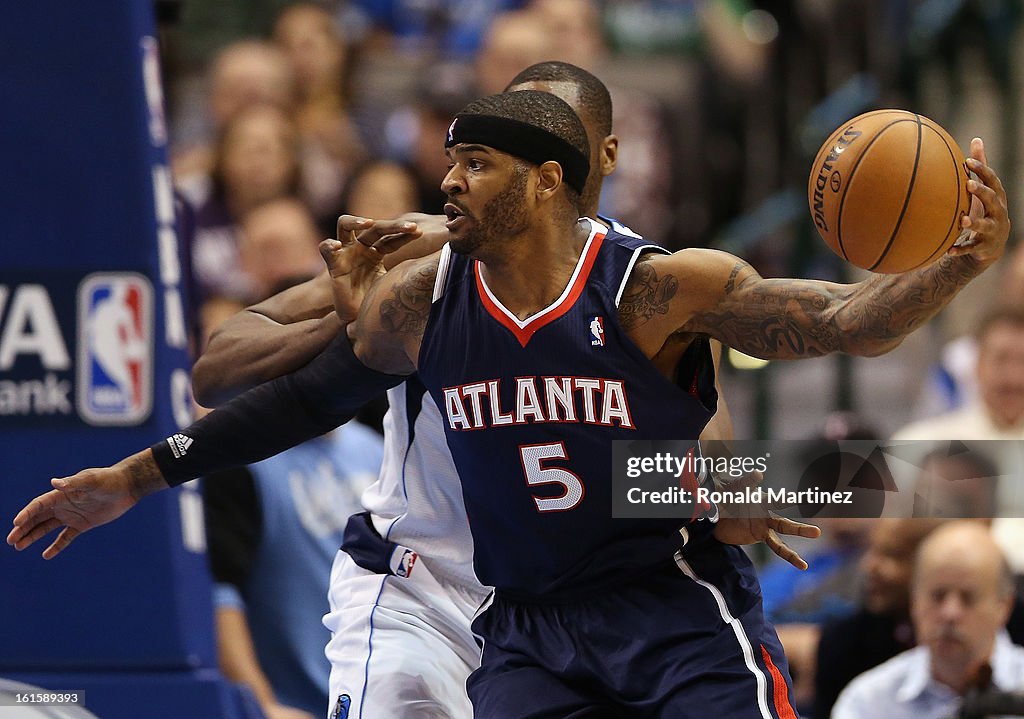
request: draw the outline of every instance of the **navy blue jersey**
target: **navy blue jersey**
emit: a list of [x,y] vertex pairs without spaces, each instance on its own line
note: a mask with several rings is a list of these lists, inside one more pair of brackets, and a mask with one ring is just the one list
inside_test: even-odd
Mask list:
[[714,411],[713,365],[707,346],[679,385],[665,378],[627,335],[618,321],[617,305],[634,264],[643,252],[665,251],[622,228],[609,230],[591,220],[580,220],[591,224],[592,231],[565,292],[549,307],[523,322],[502,306],[486,286],[476,261],[443,249],[433,303],[421,345],[418,370],[444,417],[448,442],[458,470],[475,545],[474,565],[480,580],[511,596],[528,598],[591,591],[670,560],[682,542],[678,530],[685,520],[632,520],[611,518],[612,440],[696,438]]

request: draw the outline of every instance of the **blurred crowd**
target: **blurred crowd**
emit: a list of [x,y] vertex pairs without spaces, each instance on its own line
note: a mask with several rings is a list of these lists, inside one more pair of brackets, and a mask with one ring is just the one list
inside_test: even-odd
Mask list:
[[[1018,0],[348,0],[288,3],[277,0],[164,0],[161,45],[172,129],[172,168],[183,211],[197,337],[207,336],[226,316],[322,270],[317,241],[334,235],[339,213],[389,219],[408,212],[442,212],[443,136],[456,110],[477,96],[498,92],[524,67],[545,60],[564,60],[596,73],[612,90],[614,132],[620,139],[618,169],[602,189],[601,211],[671,249],[693,246],[722,247],[747,259],[765,276],[796,274],[842,280],[848,270],[815,238],[803,193],[810,160],[826,136],[842,121],[876,107],[904,107],[923,112],[955,132],[982,119],[991,154],[1015,205],[1019,126],[1014,49],[1022,6]],[[849,679],[912,646],[930,624],[912,619],[912,557],[936,523],[833,520],[810,556],[812,571],[796,579],[795,570],[769,564],[764,576],[765,602],[790,654],[799,704],[814,719],[825,719]],[[995,279],[995,301],[976,308],[970,323],[952,328],[944,351],[910,372],[927,378],[914,415],[931,420],[898,433],[901,438],[1024,439],[1024,251],[1014,250]],[[961,493],[946,499],[960,516],[993,516],[996,499],[963,479],[995,476],[986,458],[968,456],[952,462],[942,454],[921,462],[921,477],[937,476]],[[862,427],[845,415],[826,424],[826,438],[884,439],[891,427]],[[991,531],[1015,572],[1024,572],[1021,530],[1005,523]],[[1024,615],[1015,609],[1000,621],[992,609],[989,623],[1024,642]],[[961,100],[982,93],[988,104],[980,111]],[[964,532],[949,532],[947,546],[962,549]]]

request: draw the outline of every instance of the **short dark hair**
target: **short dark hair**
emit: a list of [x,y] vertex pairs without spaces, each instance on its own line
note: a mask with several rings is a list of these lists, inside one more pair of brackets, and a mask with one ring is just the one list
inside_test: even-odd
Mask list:
[[[585,179],[590,159],[590,145],[584,125],[573,109],[566,102],[552,94],[538,91],[520,91],[483,97],[470,103],[458,113],[457,117],[480,116],[505,119],[536,128],[560,140],[578,153],[580,158],[571,157],[572,161],[582,163],[581,168],[577,168]],[[573,202],[578,202],[583,182],[579,180],[576,189],[567,182],[566,187]],[[563,173],[571,179],[571,168],[563,168]]]
[[530,82],[567,82],[579,87],[581,106],[597,124],[601,133],[607,136],[612,133],[612,120],[613,108],[610,94],[605,84],[590,72],[569,63],[558,61],[546,61],[529,66],[518,74],[506,87],[506,91],[515,86]]

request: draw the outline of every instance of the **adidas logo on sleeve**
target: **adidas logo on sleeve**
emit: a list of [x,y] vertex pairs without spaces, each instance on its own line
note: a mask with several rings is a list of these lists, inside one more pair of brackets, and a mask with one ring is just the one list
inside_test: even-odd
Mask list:
[[188,450],[194,441],[192,438],[180,433],[176,433],[166,440],[175,458],[179,459],[185,456]]

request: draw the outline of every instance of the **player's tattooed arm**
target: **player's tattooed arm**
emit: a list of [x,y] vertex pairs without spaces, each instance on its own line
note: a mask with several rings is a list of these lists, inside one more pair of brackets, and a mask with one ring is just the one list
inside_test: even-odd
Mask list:
[[648,322],[653,318],[667,313],[670,302],[678,290],[678,280],[671,274],[659,275],[649,262],[651,255],[645,255],[636,265],[624,290],[619,306],[619,320],[625,329],[632,330]]
[[858,284],[846,285],[810,280],[784,279],[763,279],[747,263],[736,260],[722,288],[721,301],[715,307],[694,317],[691,325],[709,332],[725,343],[753,356],[784,359],[819,356],[837,351],[866,356],[875,356],[892,350],[908,335],[936,314],[974,277],[982,271],[982,265],[969,257],[945,257],[930,267],[898,275],[876,275]]
[[772,359],[815,357],[838,351],[871,357],[892,350],[909,334],[941,310],[957,292],[986,267],[970,256],[947,256],[929,267],[897,275],[875,275],[860,283],[847,285],[811,280],[762,278],[750,265],[726,253],[707,250],[685,250],[670,256],[658,256],[645,263],[643,285],[647,287],[677,287],[684,288],[666,301],[663,320],[653,313],[645,325],[635,323],[626,329],[643,347],[646,334],[680,330],[707,334],[749,355]]
[[408,374],[414,371],[420,343],[431,307],[434,284],[438,267],[438,254],[404,263],[380,279],[369,291],[360,309],[359,316],[354,326],[350,326],[349,333],[354,340],[356,353],[365,364],[379,371],[391,374]]
[[438,265],[434,264],[415,267],[403,281],[395,284],[391,289],[391,296],[380,303],[380,320],[388,330],[403,335],[422,335],[430,309],[434,282]]

